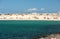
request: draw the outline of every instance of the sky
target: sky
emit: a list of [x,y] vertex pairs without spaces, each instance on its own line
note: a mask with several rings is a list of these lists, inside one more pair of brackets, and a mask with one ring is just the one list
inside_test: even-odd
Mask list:
[[14,13],[27,12],[60,12],[60,0],[0,0],[0,13]]

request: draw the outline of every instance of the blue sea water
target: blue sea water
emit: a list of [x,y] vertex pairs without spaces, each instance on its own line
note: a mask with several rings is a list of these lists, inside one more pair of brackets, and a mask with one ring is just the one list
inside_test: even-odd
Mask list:
[[33,39],[41,36],[45,36],[51,34],[57,33],[60,32],[60,21],[49,21],[35,20],[0,20],[0,39]]

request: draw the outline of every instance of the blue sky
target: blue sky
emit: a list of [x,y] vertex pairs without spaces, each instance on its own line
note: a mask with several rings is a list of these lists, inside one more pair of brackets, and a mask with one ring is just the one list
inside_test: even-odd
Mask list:
[[0,0],[0,13],[14,13],[25,12],[32,11],[45,12],[60,12],[60,0]]

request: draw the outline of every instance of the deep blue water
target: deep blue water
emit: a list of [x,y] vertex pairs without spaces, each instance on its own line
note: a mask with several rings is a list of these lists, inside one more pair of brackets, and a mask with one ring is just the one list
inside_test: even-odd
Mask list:
[[36,37],[49,35],[50,34],[56,33],[60,32],[60,21],[42,21],[36,20],[38,21],[34,20],[0,20],[0,39],[32,39]]

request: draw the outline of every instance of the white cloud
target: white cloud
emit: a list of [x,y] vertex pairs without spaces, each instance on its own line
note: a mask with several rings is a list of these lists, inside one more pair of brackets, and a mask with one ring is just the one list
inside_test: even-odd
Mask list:
[[41,9],[35,8],[30,8],[24,11],[26,12],[35,11],[40,11],[38,12],[45,10],[45,8],[39,8]]
[[[35,11],[39,9],[36,8],[31,8],[27,9],[27,11]],[[45,8],[40,8],[40,10],[45,10]]]
[[30,11],[39,10],[37,8],[29,8],[28,11]]

